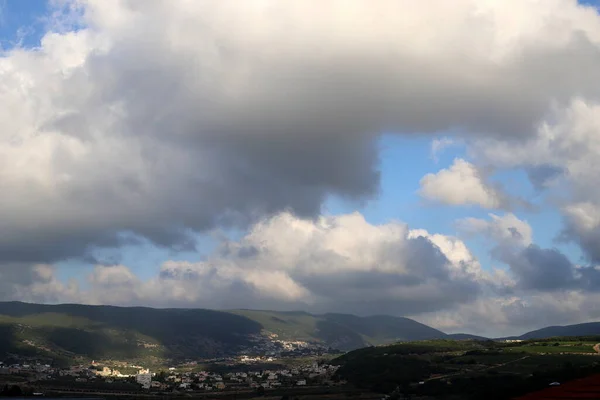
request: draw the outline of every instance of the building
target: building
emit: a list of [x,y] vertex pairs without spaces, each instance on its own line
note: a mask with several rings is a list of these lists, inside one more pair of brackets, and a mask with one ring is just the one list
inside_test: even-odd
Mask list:
[[149,372],[144,374],[137,374],[136,377],[136,382],[141,385],[143,389],[150,389],[152,382],[152,376]]

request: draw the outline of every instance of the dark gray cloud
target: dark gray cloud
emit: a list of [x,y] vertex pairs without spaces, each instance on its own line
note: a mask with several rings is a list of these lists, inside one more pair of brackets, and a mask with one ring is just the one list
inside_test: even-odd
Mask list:
[[[581,210],[583,214],[577,215],[568,211],[565,220],[566,222],[565,227],[558,237],[558,241],[569,241],[577,243],[583,251],[586,261],[595,264],[600,264],[600,225],[594,216],[600,209],[599,205],[587,204]],[[589,221],[584,221],[587,217]]]
[[585,291],[597,291],[600,287],[600,271],[594,266],[581,266],[573,264],[564,254],[557,249],[545,249],[535,245],[531,245],[514,254],[508,251],[501,254],[497,253],[503,261],[507,263],[516,279],[518,287],[525,290],[550,291],[580,290]]
[[526,168],[527,173],[529,180],[537,191],[545,190],[552,180],[557,178],[564,173],[563,169],[557,166],[551,165],[540,165],[538,166],[533,166]]
[[523,289],[548,290],[570,289],[577,285],[574,266],[562,253],[555,249],[543,249],[534,245],[530,245],[516,255],[506,257],[506,261],[509,265],[513,274],[517,277],[518,283]]

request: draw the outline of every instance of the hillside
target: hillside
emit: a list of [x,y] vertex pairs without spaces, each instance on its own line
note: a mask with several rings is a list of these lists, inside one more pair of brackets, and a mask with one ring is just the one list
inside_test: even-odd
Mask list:
[[459,340],[477,340],[481,341],[486,340],[491,340],[488,338],[484,337],[470,334],[462,333],[457,333],[455,334],[449,334],[445,337],[448,339]]
[[157,309],[142,307],[95,306],[70,304],[58,305],[44,305],[15,302],[0,302],[0,354],[13,353],[24,355],[43,355],[53,359],[68,360],[79,359],[153,359],[157,360],[216,357],[236,354],[240,351],[255,346],[257,338],[268,340],[266,334],[275,334],[278,340],[311,342],[342,350],[349,350],[377,344],[444,337],[444,333],[410,319],[384,316],[367,317],[339,314],[314,315],[302,312],[282,312],[243,310],[221,311],[197,309]]
[[282,340],[293,340],[316,341],[328,344],[331,347],[343,350],[348,350],[372,345],[387,344],[400,341],[424,340],[445,337],[445,333],[410,319],[401,317],[381,316],[360,317],[348,314],[333,314],[315,315],[303,312],[282,312],[247,310],[235,310],[231,313],[246,317],[261,324],[263,330],[277,334]]
[[587,336],[600,335],[600,322],[593,322],[589,323],[561,326],[552,326],[528,332],[518,337],[520,339],[541,339],[559,336]]
[[560,382],[600,372],[600,364],[593,346],[600,338],[591,336],[584,341],[583,337],[542,339],[507,343],[489,340],[453,340],[447,339],[398,343],[390,345],[358,349],[335,358],[331,363],[339,365],[336,378],[346,380],[357,387],[382,393],[393,394],[398,398],[457,399],[500,399],[504,400],[545,387],[551,382]]

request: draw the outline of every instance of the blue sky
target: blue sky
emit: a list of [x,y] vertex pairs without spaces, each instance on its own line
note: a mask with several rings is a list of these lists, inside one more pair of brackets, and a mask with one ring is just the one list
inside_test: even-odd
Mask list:
[[[431,233],[438,233],[454,236],[461,236],[456,227],[455,221],[465,218],[477,218],[486,219],[489,213],[503,214],[502,212],[482,209],[477,206],[457,206],[434,204],[424,201],[418,194],[420,179],[427,174],[449,167],[456,158],[467,157],[464,147],[459,144],[450,146],[440,152],[435,160],[431,153],[431,144],[434,137],[401,137],[394,135],[386,135],[381,140],[381,171],[382,175],[380,195],[363,206],[337,198],[332,198],[325,204],[325,209],[332,214],[348,213],[358,209],[369,222],[376,224],[386,223],[391,219],[406,222],[412,228],[425,229]],[[563,226],[560,214],[555,209],[542,204],[534,211],[515,209],[514,214],[533,225],[533,241],[542,247],[559,248],[577,262],[582,254],[576,245],[557,241],[557,236]],[[536,193],[522,170],[499,171],[493,175],[492,181],[499,183],[512,195],[530,199]],[[479,258],[484,267],[489,267],[494,261],[489,254],[489,243],[475,238],[464,238],[472,252]],[[434,138],[449,137],[442,133]]]
[[47,12],[47,0],[28,0],[24,1],[2,0],[0,4],[0,42],[5,50],[17,45],[21,45],[25,47],[38,46],[40,39],[43,35],[45,25],[44,18]]

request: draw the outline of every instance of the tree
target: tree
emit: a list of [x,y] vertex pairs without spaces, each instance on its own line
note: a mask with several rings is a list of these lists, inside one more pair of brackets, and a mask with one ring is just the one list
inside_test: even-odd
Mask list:
[[23,394],[21,389],[19,386],[15,385],[8,387],[8,385],[5,385],[1,393],[0,391],[0,396],[6,396],[13,397],[22,396]]

